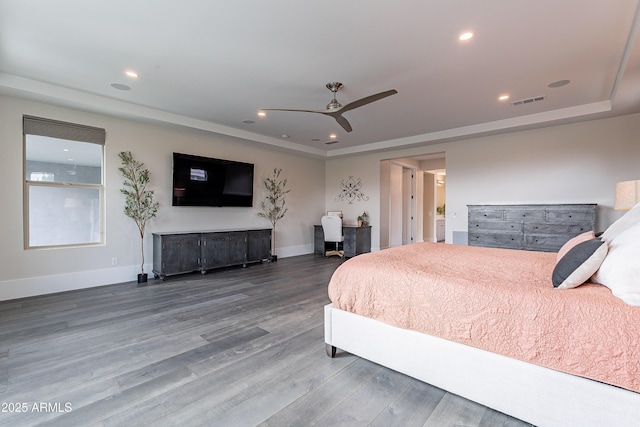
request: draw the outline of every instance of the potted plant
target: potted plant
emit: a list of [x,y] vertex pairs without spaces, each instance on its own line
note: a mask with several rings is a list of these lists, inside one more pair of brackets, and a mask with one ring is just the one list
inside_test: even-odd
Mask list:
[[133,219],[137,226],[141,240],[141,272],[138,276],[138,284],[147,283],[147,275],[144,271],[144,238],[147,221],[156,216],[159,205],[159,203],[153,201],[154,191],[146,189],[150,179],[150,173],[148,169],[144,168],[144,164],[134,159],[133,154],[129,151],[124,151],[119,153],[122,164],[118,169],[124,177],[123,187],[119,191],[125,195],[125,202],[124,211],[125,215]]
[[357,220],[358,227],[362,227],[363,225],[363,217],[358,215]]
[[276,225],[279,220],[283,218],[288,210],[286,206],[286,195],[292,190],[286,189],[287,179],[280,179],[282,168],[274,168],[273,172],[273,176],[264,178],[263,183],[264,189],[266,193],[264,199],[260,204],[261,211],[257,215],[267,219],[271,222],[273,230],[272,247],[272,261],[277,261],[276,246]]

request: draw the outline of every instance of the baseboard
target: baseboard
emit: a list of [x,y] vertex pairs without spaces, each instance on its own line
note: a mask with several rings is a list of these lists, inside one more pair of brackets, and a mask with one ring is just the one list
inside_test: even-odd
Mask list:
[[312,243],[307,245],[299,245],[295,246],[281,247],[277,248],[277,254],[278,258],[284,258],[302,255],[314,253],[314,248]]
[[[107,285],[132,281],[136,282],[137,276],[140,266],[128,266],[114,267],[106,269],[77,272],[55,275],[0,281],[0,301],[10,300],[48,294]],[[152,266],[145,266],[145,271],[151,272]]]
[[[76,272],[54,275],[0,281],[0,301],[12,300],[22,298],[94,287],[127,282],[136,283],[140,265],[116,266],[105,269]],[[313,253],[313,244],[277,248],[278,258],[285,258]],[[145,271],[152,277],[152,264],[145,265]]]

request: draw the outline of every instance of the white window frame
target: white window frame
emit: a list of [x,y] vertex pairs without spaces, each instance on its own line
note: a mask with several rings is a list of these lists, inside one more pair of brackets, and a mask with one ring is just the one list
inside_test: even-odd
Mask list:
[[[23,120],[23,165],[24,193],[23,199],[24,203],[24,249],[96,246],[104,245],[105,213],[104,183],[105,179],[105,158],[104,146],[106,133],[104,129],[30,116],[24,115]],[[30,233],[30,208],[29,204],[30,190],[36,187],[42,187],[66,189],[89,189],[98,190],[98,201],[99,205],[96,210],[98,214],[98,239],[87,242],[76,242],[57,244],[48,244],[32,245]],[[82,143],[101,145],[101,165],[100,184],[53,181],[31,180],[27,175],[27,135],[38,135],[63,140],[76,141]]]

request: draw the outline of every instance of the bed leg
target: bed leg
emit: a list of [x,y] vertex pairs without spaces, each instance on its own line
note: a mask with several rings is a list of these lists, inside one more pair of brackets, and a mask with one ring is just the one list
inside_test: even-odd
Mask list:
[[327,356],[328,356],[331,358],[335,358],[337,349],[336,347],[329,344],[325,344]]

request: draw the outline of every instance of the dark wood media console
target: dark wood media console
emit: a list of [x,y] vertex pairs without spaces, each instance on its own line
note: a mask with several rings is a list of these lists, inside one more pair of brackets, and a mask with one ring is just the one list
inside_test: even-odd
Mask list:
[[169,232],[153,233],[153,273],[155,278],[165,279],[169,275],[198,271],[204,274],[210,269],[240,265],[245,266],[250,263],[260,262],[271,259],[271,229],[248,229],[244,230],[220,230],[197,232]]

